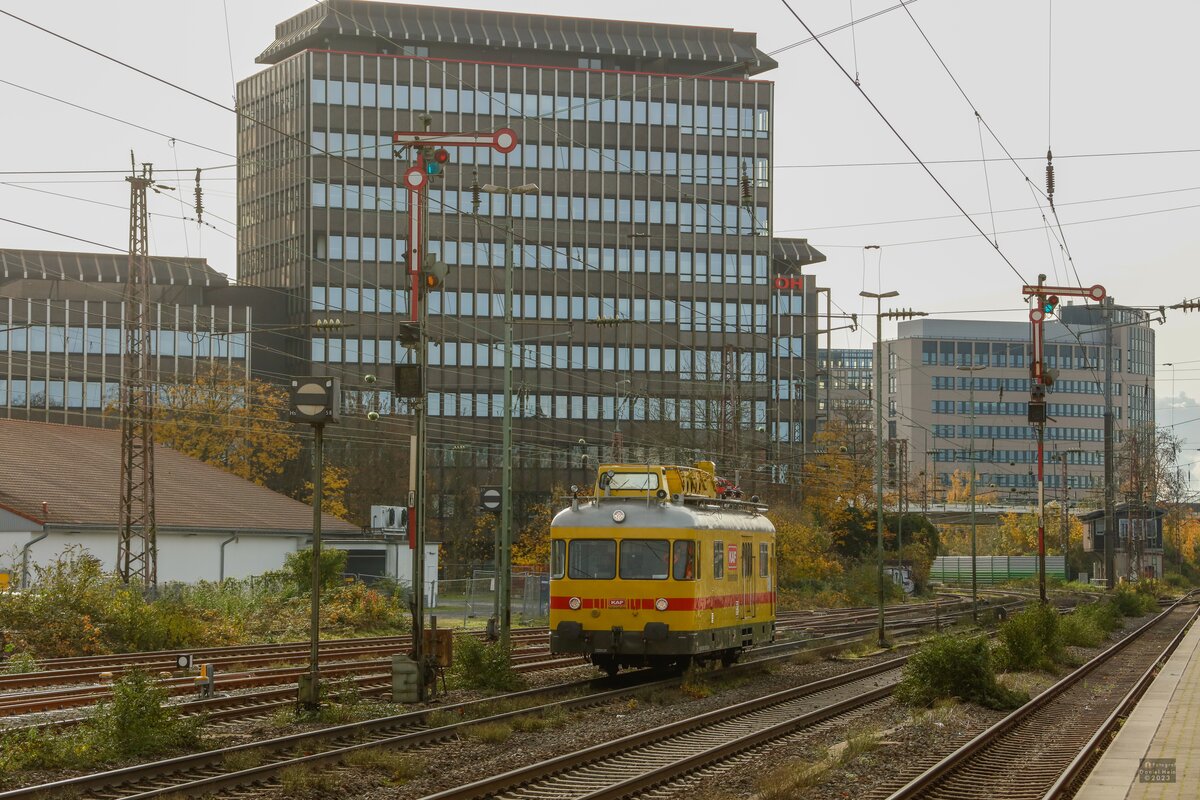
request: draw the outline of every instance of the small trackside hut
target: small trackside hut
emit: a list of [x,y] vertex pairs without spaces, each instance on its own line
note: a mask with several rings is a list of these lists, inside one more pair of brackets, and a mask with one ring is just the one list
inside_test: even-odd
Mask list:
[[733,493],[719,488],[713,463],[702,461],[692,467],[618,464],[600,466],[592,496],[580,496],[575,486],[571,505],[556,515],[551,525],[550,646],[555,654],[585,654],[597,666],[614,675],[622,667],[686,668],[692,661],[720,659],[728,665],[746,648],[774,640],[777,563],[774,526],[764,515],[767,509],[754,498],[749,502],[732,499]]

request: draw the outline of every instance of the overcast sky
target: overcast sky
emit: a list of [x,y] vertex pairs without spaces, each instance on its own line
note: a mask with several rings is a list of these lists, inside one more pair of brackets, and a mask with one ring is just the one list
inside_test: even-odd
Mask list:
[[[862,312],[859,290],[899,290],[898,306],[968,318],[1025,319],[1020,284],[1045,272],[1050,283],[1103,284],[1118,303],[1157,306],[1199,296],[1200,145],[1195,98],[1200,52],[1193,39],[1200,24],[1200,2],[1152,0],[1135,6],[1104,0],[1057,0],[1026,0],[917,0],[908,8],[953,75],[953,81],[904,9],[892,10],[822,40],[919,156],[929,163],[936,177],[989,236],[995,231],[1002,256],[966,219],[919,165],[879,166],[913,160],[902,143],[822,49],[812,41],[777,54],[781,68],[761,77],[776,81],[775,234],[806,236],[830,259],[813,270],[846,311]],[[128,189],[120,173],[53,174],[65,170],[126,170],[131,147],[169,183],[183,170],[178,191],[153,197],[152,249],[155,254],[205,256],[220,272],[235,272],[233,169],[205,173],[205,204],[215,229],[190,223],[193,169],[233,164],[234,116],[0,14],[0,100],[5,111],[0,133],[0,216],[123,250],[127,245]],[[118,3],[5,0],[1,8],[229,106],[235,82],[262,69],[253,60],[272,40],[274,24],[312,5],[304,0],[124,0]],[[759,48],[771,53],[808,37],[803,25],[778,1],[610,0],[603,4],[544,0],[452,0],[441,5],[730,27],[758,33]],[[1166,326],[1157,327],[1159,424],[1176,423],[1200,458],[1200,411],[1192,398],[1200,393],[1200,314],[1169,311]],[[896,0],[793,0],[792,7],[815,32],[823,32],[891,7]],[[0,247],[98,250],[94,245],[0,221]],[[1044,156],[1048,145],[1054,148],[1061,233],[1043,225]],[[155,131],[148,132],[32,94],[30,89]],[[835,335],[835,345],[870,347],[869,334]],[[957,81],[996,138],[980,126]],[[1058,239],[1064,239],[1075,265],[1065,264]],[[1020,162],[979,160],[1004,157],[1002,146]]]

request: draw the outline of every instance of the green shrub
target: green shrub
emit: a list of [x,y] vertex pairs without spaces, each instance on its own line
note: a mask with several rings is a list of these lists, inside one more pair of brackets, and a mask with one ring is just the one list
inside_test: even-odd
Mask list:
[[200,743],[201,717],[181,718],[173,707],[167,705],[167,690],[144,672],[131,671],[114,682],[112,700],[98,705],[94,713],[84,723],[64,732],[34,729],[0,735],[0,774],[33,769],[88,769],[116,759],[149,757],[196,746]]
[[496,644],[484,642],[472,636],[460,635],[455,638],[454,653],[454,663],[449,675],[455,685],[464,688],[498,691],[513,691],[524,687],[524,679],[512,669],[510,649]]
[[1185,589],[1190,588],[1189,582],[1185,576],[1177,572],[1165,573],[1163,581],[1166,585],[1174,589]]
[[1157,612],[1159,608],[1157,602],[1157,594],[1155,588],[1150,586],[1150,582],[1140,582],[1134,586],[1127,584],[1120,584],[1112,595],[1117,608],[1124,617],[1137,617]]
[[[300,595],[299,574],[311,564],[311,554],[290,560],[292,570],[254,579],[163,585],[155,599],[123,584],[114,573],[104,571],[100,562],[79,546],[67,548],[49,563],[33,566],[33,591],[0,594],[0,630],[4,630],[12,652],[27,653],[36,659],[145,650],[198,648],[252,641],[264,642],[307,638],[309,624],[310,598]],[[336,571],[346,555],[339,550],[322,554],[323,571],[329,588],[322,604],[322,630],[327,636],[404,633],[411,628],[401,595],[355,582],[347,584],[337,581]]]
[[[851,606],[868,606],[878,603],[880,587],[877,563],[866,562],[846,571],[844,592]],[[883,584],[886,603],[902,602],[905,598],[904,590],[885,574]]]
[[1090,620],[1106,633],[1110,633],[1121,628],[1123,624],[1123,617],[1113,600],[1107,598],[1100,601],[1079,607],[1072,614],[1079,615]]
[[[312,547],[289,553],[280,572],[290,581],[294,591],[300,595],[309,595],[312,583]],[[322,594],[340,582],[347,563],[348,553],[343,550],[325,548],[321,550],[320,559],[319,577]]]
[[901,702],[910,706],[929,707],[939,700],[957,698],[997,709],[1014,708],[1024,702],[1026,697],[997,685],[988,642],[984,636],[961,636],[950,634],[941,634],[932,638],[918,649],[908,660],[894,696]]
[[40,668],[36,659],[31,653],[23,651],[14,653],[11,645],[10,645],[5,648],[4,658],[0,663],[0,674],[13,674],[37,672]]
[[136,670],[125,673],[113,683],[111,702],[100,703],[88,723],[92,729],[97,747],[103,751],[119,757],[142,757],[194,746],[199,742],[202,719],[198,717],[181,718],[175,708],[167,705],[168,695],[167,689],[143,671]]
[[1098,647],[1107,637],[1107,633],[1097,622],[1093,617],[1081,613],[1081,609],[1063,617],[1059,624],[1059,632],[1064,645],[1086,647]]
[[1047,604],[1037,603],[1010,618],[999,630],[1001,645],[998,652],[998,666],[1007,671],[1034,670],[1050,670],[1063,659],[1063,643],[1059,631],[1060,618],[1055,608]]

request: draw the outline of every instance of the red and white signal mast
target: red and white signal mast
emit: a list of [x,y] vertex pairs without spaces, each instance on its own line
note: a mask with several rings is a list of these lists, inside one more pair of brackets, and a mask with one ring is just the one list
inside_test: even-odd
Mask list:
[[[512,129],[503,128],[489,133],[415,132],[397,131],[393,133],[393,143],[398,146],[396,156],[402,156],[408,147],[416,153],[415,163],[403,173],[403,183],[407,191],[409,222],[405,259],[410,277],[410,318],[416,329],[416,365],[419,376],[416,389],[415,418],[416,432],[411,441],[409,480],[409,541],[412,555],[413,619],[412,653],[420,671],[419,696],[424,699],[426,681],[432,673],[427,670],[423,638],[425,589],[424,572],[425,523],[424,510],[426,419],[425,399],[427,383],[425,377],[427,291],[439,287],[447,275],[446,264],[427,256],[425,221],[429,183],[440,176],[452,159],[448,147],[489,148],[506,155],[518,146],[518,136]],[[423,120],[427,126],[431,119],[424,115]]]
[[[431,178],[441,176],[443,169],[450,161],[450,154],[446,147],[483,147],[507,154],[515,149],[518,143],[517,135],[512,129],[504,128],[490,133],[408,132],[397,131],[393,133],[393,143],[416,151],[416,163],[404,172],[403,181],[408,193],[409,224],[406,260],[411,278],[410,319],[418,323],[418,302],[425,245],[424,232],[425,218],[425,194]],[[433,276],[439,283],[442,276]]]
[[[1022,292],[1026,298],[1037,303],[1028,311],[1031,324],[1032,356],[1030,367],[1030,380],[1031,395],[1028,410],[1028,421],[1037,427],[1037,490],[1039,595],[1042,603],[1046,602],[1044,503],[1044,436],[1047,419],[1046,387],[1053,385],[1058,370],[1046,370],[1043,363],[1044,347],[1043,325],[1047,317],[1055,313],[1061,296],[1083,297],[1098,302],[1106,298],[1106,289],[1099,284],[1088,287],[1058,287],[1045,285],[1046,275],[1040,273],[1037,285],[1023,285]],[[1110,358],[1111,354],[1106,352],[1105,357]],[[1064,560],[1069,555],[1064,552]]]

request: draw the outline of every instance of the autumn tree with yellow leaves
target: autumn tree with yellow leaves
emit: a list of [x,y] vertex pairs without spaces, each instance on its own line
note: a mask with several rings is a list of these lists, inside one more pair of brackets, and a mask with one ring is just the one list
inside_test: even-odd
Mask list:
[[542,570],[548,570],[550,558],[550,526],[554,517],[563,505],[561,499],[569,494],[561,485],[555,485],[547,496],[541,498],[527,506],[523,524],[515,533],[511,551],[511,560],[514,565],[531,567]]
[[300,442],[293,425],[287,420],[288,394],[283,387],[248,377],[242,371],[215,365],[203,369],[190,381],[163,385],[156,399],[155,414],[155,435],[158,443],[248,480],[265,485],[300,454]]
[[802,477],[806,507],[816,523],[827,529],[842,529],[852,518],[875,506],[875,484],[874,469],[875,447],[873,433],[865,417],[858,415],[859,409],[848,409],[840,416],[830,420],[825,429],[815,434],[813,440],[814,453],[806,459]]

